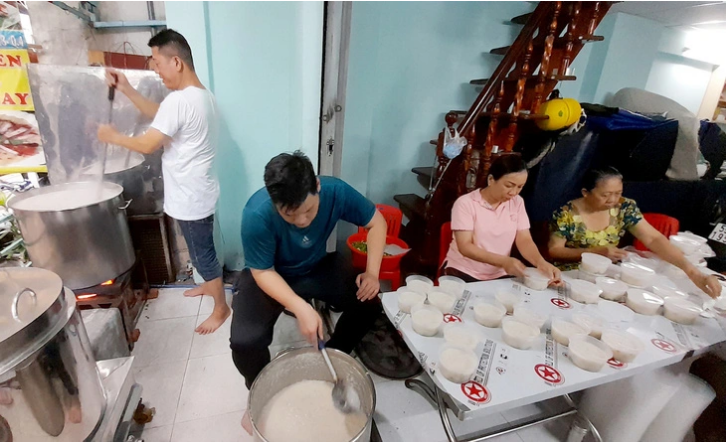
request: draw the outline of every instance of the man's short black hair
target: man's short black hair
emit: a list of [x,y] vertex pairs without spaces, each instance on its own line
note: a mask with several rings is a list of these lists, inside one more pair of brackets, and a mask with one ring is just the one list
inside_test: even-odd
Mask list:
[[313,166],[310,160],[305,154],[298,150],[291,154],[287,153],[280,154],[269,161],[265,168],[264,177],[264,183],[273,203],[283,209],[294,210],[300,207],[309,195],[316,195],[318,191],[317,180]]
[[168,55],[180,57],[184,63],[188,65],[193,72],[194,70],[194,66],[191,48],[183,35],[172,29],[165,29],[154,36],[149,40],[148,45],[150,47],[157,47],[161,51],[168,51]]

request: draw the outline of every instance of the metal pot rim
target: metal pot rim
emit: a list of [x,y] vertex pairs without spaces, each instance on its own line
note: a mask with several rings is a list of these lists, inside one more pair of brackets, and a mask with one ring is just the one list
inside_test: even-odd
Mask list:
[[[372,409],[370,414],[367,418],[366,423],[363,427],[360,432],[355,435],[351,440],[356,440],[362,436],[371,425],[375,411],[377,399],[376,394],[375,385],[367,369],[357,360],[348,354],[339,350],[331,348],[325,348],[330,353],[342,355],[351,359],[355,364],[361,368],[366,377],[371,388],[372,396]],[[285,350],[278,354],[268,365],[277,360],[281,359],[294,357],[296,354],[304,352],[320,351],[312,347],[305,347],[301,348],[296,348]],[[247,402],[247,410],[249,410],[253,392],[260,378],[259,374],[249,389],[249,394]],[[251,414],[249,414],[250,421],[253,429],[263,442],[269,442],[260,432]]]
[[[55,304],[63,310],[57,312],[47,311],[40,317],[35,320],[32,324],[41,324],[47,321],[46,327],[38,334],[34,336],[32,340],[15,352],[11,351],[9,357],[0,359],[0,374],[3,374],[13,369],[41,348],[66,326],[76,308],[75,296],[71,290],[64,287],[62,292]],[[7,339],[5,343],[12,341],[18,335],[16,334]]]
[[[123,187],[115,183],[108,181],[76,181],[59,184],[55,184],[30,190],[21,194],[15,194],[7,200],[7,206],[14,211],[23,212],[40,212],[44,213],[61,212],[68,212],[103,203],[120,196],[123,192]],[[100,184],[106,188],[114,191],[114,195],[110,197],[94,203],[72,208],[59,210],[41,210],[19,209],[15,207],[16,204],[29,198],[39,195],[51,193],[68,188],[85,188],[89,186],[97,186]]]

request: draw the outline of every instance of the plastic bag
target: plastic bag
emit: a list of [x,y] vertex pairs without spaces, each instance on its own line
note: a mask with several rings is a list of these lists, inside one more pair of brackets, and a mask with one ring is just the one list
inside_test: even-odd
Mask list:
[[444,141],[443,152],[444,156],[449,159],[453,159],[457,157],[462,151],[467,142],[466,137],[460,136],[457,130],[454,130],[454,134],[453,137],[447,127],[444,130]]

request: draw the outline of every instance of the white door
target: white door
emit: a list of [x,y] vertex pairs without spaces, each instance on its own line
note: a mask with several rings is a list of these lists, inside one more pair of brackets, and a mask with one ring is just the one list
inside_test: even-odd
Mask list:
[[[352,2],[328,1],[326,5],[325,16],[323,74],[319,158],[319,174],[339,177],[341,172],[343,131],[344,127],[345,99],[352,6]],[[328,240],[327,247],[328,252],[335,251],[336,247],[337,229],[335,229]]]

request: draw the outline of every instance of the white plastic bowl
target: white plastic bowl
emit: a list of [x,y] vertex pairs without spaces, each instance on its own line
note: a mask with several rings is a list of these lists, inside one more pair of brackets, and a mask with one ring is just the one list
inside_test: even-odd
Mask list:
[[669,240],[671,244],[678,248],[686,255],[690,255],[696,252],[700,248],[702,244],[698,241],[690,237],[686,236],[679,235],[670,236]]
[[694,234],[691,232],[685,231],[687,232],[680,232],[676,235],[678,236],[688,238],[693,240],[703,245],[707,243],[708,239],[704,237]]
[[410,290],[425,294],[433,290],[434,285],[432,280],[424,276],[416,275],[411,275],[406,278],[406,285]]
[[624,283],[615,279],[606,277],[597,277],[595,283],[602,290],[601,297],[607,300],[616,301],[623,299],[629,286]]
[[426,295],[418,292],[404,290],[398,292],[398,305],[400,310],[406,313],[411,313],[411,308],[416,305],[423,303],[426,299]]
[[628,332],[617,330],[610,329],[603,331],[601,341],[607,345],[612,350],[614,359],[624,363],[630,363],[643,351],[644,346],[640,339]]
[[601,317],[590,314],[584,313],[579,312],[572,315],[572,322],[587,328],[590,330],[589,335],[597,339],[600,339],[604,328],[606,324],[606,320]]
[[587,272],[600,275],[603,275],[607,272],[608,268],[612,261],[608,258],[601,255],[586,252],[582,254],[582,260],[580,268],[585,270]]
[[627,257],[624,261],[642,266],[648,268],[657,272],[658,268],[662,265],[662,260],[649,258],[642,257],[634,253],[629,253]]
[[498,302],[482,302],[474,306],[475,320],[480,324],[486,327],[493,328],[500,327],[502,319],[507,313],[507,308]]
[[686,293],[681,291],[673,288],[658,284],[651,287],[653,293],[658,296],[664,299],[671,297],[679,297],[685,299],[690,296]]
[[411,312],[412,327],[415,332],[423,336],[428,337],[436,336],[443,323],[443,314],[437,308],[424,304],[420,304],[412,307]]
[[705,261],[704,256],[699,253],[693,253],[695,254],[684,255],[688,262],[695,266],[699,267],[703,267],[707,266],[707,262]]
[[716,254],[714,250],[708,245],[704,244],[698,249],[699,250],[695,253],[702,256],[705,258],[711,258],[716,256]]
[[570,341],[570,338],[579,335],[589,335],[590,330],[586,325],[578,324],[559,318],[552,319],[551,329],[551,333],[554,339],[561,345],[568,346]]
[[443,345],[439,357],[439,368],[442,375],[448,380],[454,383],[459,384],[465,383],[470,380],[477,368],[478,363],[478,359],[475,353],[471,350],[451,345]]
[[514,348],[524,350],[531,348],[540,336],[540,330],[532,325],[521,322],[513,318],[504,318],[502,321],[502,335],[504,342]]
[[438,278],[439,290],[450,294],[454,296],[458,299],[462,296],[465,289],[466,283],[461,279],[457,277],[453,276],[442,276]]
[[621,280],[627,284],[638,287],[644,287],[649,286],[656,273],[655,271],[647,267],[638,264],[630,263],[621,263]]
[[590,336],[582,335],[577,335],[570,338],[568,355],[575,365],[584,370],[594,372],[601,370],[608,360],[613,357],[613,353],[609,346],[598,340]]
[[473,351],[477,346],[481,340],[481,335],[470,327],[465,324],[457,323],[453,323],[449,324],[445,324],[443,330],[444,339],[449,344],[463,348],[468,349]]
[[514,306],[513,317],[521,322],[531,325],[539,329],[544,325],[548,318],[548,316],[535,312],[534,310],[521,303]]
[[575,301],[582,303],[593,304],[598,302],[599,297],[603,290],[593,283],[581,280],[569,280],[570,298]]
[[540,271],[535,268],[526,268],[524,272],[524,282],[526,286],[533,290],[541,291],[547,289],[549,282],[550,278],[541,273]]
[[610,322],[632,322],[635,318],[635,313],[629,308],[616,302],[604,300],[599,302],[597,306],[599,313]]
[[600,275],[593,273],[588,272],[580,268],[578,271],[578,279],[589,282],[594,283],[595,283],[597,278],[601,276]]
[[495,299],[506,308],[507,313],[512,313],[515,305],[521,301],[521,295],[509,292],[501,291],[503,292],[499,292],[495,295]]
[[672,280],[684,279],[688,278],[685,272],[678,267],[671,264],[667,262],[663,262],[660,271],[662,274]]
[[672,321],[683,324],[693,324],[701,313],[703,312],[703,309],[694,303],[677,295],[676,297],[666,297],[664,305],[664,316]]
[[431,291],[428,295],[429,304],[437,308],[443,313],[450,313],[456,303],[457,299],[454,295],[445,292],[439,291]]
[[660,297],[654,294],[644,290],[635,288],[632,288],[627,290],[626,305],[637,313],[651,316],[659,314],[661,306],[664,304],[664,300]]

